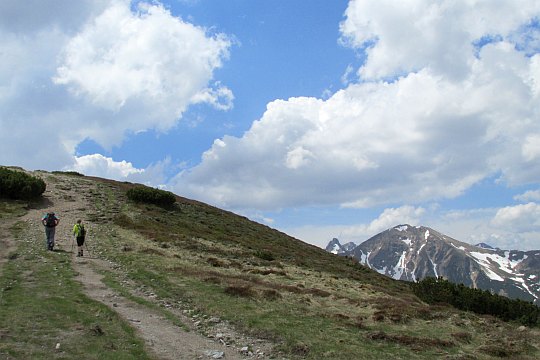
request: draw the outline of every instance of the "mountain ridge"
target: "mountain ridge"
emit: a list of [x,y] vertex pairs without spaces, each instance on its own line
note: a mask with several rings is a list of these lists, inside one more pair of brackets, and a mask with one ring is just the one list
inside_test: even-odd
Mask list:
[[361,263],[380,273],[398,280],[416,281],[429,277],[442,277],[452,282],[489,291],[501,295],[538,303],[540,296],[540,284],[538,276],[540,272],[540,250],[527,251],[503,250],[482,244],[478,246],[469,244],[450,237],[426,226],[413,226],[404,224],[392,227],[368,239],[351,250],[347,250],[340,244],[338,239],[333,239],[331,251],[342,256],[352,256]]

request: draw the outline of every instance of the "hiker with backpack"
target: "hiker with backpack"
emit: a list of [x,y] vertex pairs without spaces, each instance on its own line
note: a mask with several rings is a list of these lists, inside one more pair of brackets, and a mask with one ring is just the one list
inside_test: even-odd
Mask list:
[[86,231],[83,224],[81,219],[78,219],[76,224],[74,225],[73,229],[73,233],[76,238],[76,240],[78,248],[78,252],[77,257],[82,257],[83,255],[83,247],[85,239]]
[[59,223],[59,219],[55,214],[54,212],[49,212],[43,216],[42,219],[43,226],[44,224],[47,243],[47,248],[48,250],[53,251],[53,250],[55,243],[54,239],[55,235],[55,228],[58,224]]

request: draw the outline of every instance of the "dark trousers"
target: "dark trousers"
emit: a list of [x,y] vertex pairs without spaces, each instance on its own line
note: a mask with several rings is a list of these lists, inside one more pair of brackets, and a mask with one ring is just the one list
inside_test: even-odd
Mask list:
[[77,246],[83,246],[85,239],[84,237],[78,237],[76,238],[77,244]]
[[45,227],[45,230],[47,242],[47,247],[50,251],[54,246],[55,228],[56,227]]

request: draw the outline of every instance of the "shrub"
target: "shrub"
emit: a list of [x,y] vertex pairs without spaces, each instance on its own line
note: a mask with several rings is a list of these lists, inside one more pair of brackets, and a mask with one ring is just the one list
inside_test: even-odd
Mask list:
[[224,292],[229,295],[238,297],[251,298],[255,296],[255,291],[249,286],[236,285],[232,285],[225,288]]
[[461,310],[470,311],[480,314],[492,315],[506,321],[514,320],[519,321],[525,325],[529,325],[536,326],[540,324],[540,308],[532,303],[517,299],[512,299],[491,293],[485,290],[469,288],[462,284],[454,284],[440,277],[436,279],[431,277],[411,285],[414,293],[421,299],[426,302],[431,304],[438,303],[447,303]]
[[127,191],[127,198],[135,202],[141,203],[154,204],[159,206],[166,207],[172,206],[176,202],[176,198],[174,194],[170,192],[158,189],[142,186],[137,186]]
[[84,175],[78,172],[74,171],[53,171],[53,174],[67,175],[72,176],[84,177]]
[[263,250],[261,251],[256,251],[255,256],[263,260],[270,261],[276,260],[275,259],[275,257],[271,252]]
[[29,200],[33,198],[36,198],[42,195],[46,188],[46,184],[42,179],[32,176],[20,171],[16,171],[5,168],[0,168],[0,198],[17,199]]

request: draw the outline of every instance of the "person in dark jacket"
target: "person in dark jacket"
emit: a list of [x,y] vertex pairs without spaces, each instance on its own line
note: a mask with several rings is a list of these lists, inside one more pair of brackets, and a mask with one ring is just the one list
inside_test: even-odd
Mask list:
[[55,243],[55,229],[59,222],[59,218],[56,216],[54,212],[49,212],[43,216],[42,219],[42,224],[44,225],[45,229],[46,238],[47,244],[47,249],[51,251],[53,251],[53,250]]

